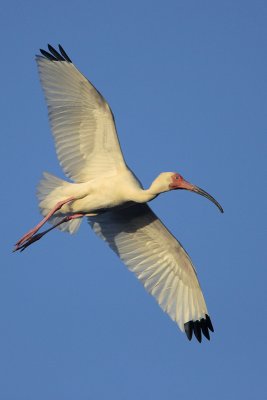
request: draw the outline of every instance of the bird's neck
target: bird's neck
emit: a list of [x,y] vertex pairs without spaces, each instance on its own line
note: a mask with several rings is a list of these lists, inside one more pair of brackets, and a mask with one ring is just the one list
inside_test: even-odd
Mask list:
[[133,200],[136,202],[144,203],[152,200],[158,196],[159,194],[164,192],[165,190],[160,191],[158,188],[154,187],[153,184],[147,189],[141,189],[141,188],[136,192]]
[[149,189],[151,188],[145,190],[141,190],[139,193],[140,202],[148,202],[152,200],[156,197],[157,197],[159,193],[154,193],[154,192]]
[[129,200],[139,203],[145,203],[150,201],[157,197],[161,193],[169,191],[170,189],[168,181],[169,180],[164,177],[164,174],[160,174],[152,183],[150,187],[146,189],[143,189],[138,183],[138,186],[134,180],[134,185],[132,185],[132,184],[127,187],[127,191],[126,196]]

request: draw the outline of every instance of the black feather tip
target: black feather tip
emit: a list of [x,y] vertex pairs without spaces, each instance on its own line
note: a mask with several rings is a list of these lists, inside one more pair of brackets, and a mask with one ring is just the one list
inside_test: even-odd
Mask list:
[[191,341],[193,332],[193,326],[194,324],[192,320],[184,324],[185,332],[187,336],[189,341]]
[[49,52],[45,50],[41,49],[40,50],[41,54],[46,58],[51,61],[66,61],[70,63],[72,63],[71,59],[69,57],[61,45],[58,45],[59,51],[58,51],[49,44],[48,43],[48,48]]
[[206,313],[205,317],[200,320],[194,321],[191,320],[184,324],[185,333],[186,333],[188,339],[191,340],[194,332],[194,334],[197,340],[198,340],[200,344],[202,340],[202,334],[208,339],[206,340],[210,340],[210,336],[209,331],[214,332],[214,329],[211,322],[210,318]]

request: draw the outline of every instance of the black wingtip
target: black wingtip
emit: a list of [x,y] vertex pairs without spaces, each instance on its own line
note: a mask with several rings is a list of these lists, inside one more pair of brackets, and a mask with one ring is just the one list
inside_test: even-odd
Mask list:
[[203,334],[207,339],[208,340],[210,340],[209,330],[208,327],[207,320],[203,318],[200,321],[201,330]]
[[202,339],[202,334],[207,338],[205,339],[210,340],[210,337],[209,330],[214,333],[214,329],[211,322],[210,318],[206,313],[205,317],[200,320],[193,321],[193,320],[189,321],[184,324],[185,333],[186,333],[188,339],[191,341],[193,334],[193,332],[195,336],[199,343],[201,343]]
[[45,50],[41,49],[40,50],[41,54],[46,58],[51,61],[62,61],[72,63],[71,59],[69,57],[61,45],[58,46],[60,52],[59,52],[53,47],[49,44],[48,43],[48,48],[49,52]]
[[64,57],[62,57],[62,55],[55,49],[49,44],[48,43],[48,48],[51,54],[59,61],[65,61]]
[[42,49],[40,49],[40,51],[43,56],[51,61],[57,61],[57,60],[53,55],[46,51]]
[[189,341],[191,341],[193,332],[193,321],[190,321],[184,324],[184,326],[185,332]]
[[207,325],[210,330],[210,331],[214,332],[214,330],[213,326],[211,322],[211,320],[209,316],[209,315],[206,314],[206,317]]
[[193,329],[195,336],[199,342],[200,344],[202,340],[201,330],[200,321],[198,320],[196,321],[195,321],[193,325]]
[[72,61],[67,54],[61,45],[59,44],[58,46],[60,51],[62,55],[65,59],[67,61],[71,63],[72,63]]

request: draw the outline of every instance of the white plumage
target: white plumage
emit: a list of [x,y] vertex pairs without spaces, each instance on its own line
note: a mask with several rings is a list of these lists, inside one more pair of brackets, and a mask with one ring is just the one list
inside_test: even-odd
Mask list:
[[176,321],[182,331],[184,331],[184,323],[204,318],[207,313],[207,309],[194,267],[189,257],[181,245],[167,229],[152,211],[147,204],[139,204],[122,210],[114,210],[99,216],[89,218],[90,223],[96,233],[105,240],[143,284],[147,291],[155,297],[162,309],[168,313],[172,320]]
[[77,69],[71,62],[53,62],[41,56],[36,57],[41,82],[48,107],[48,114],[55,141],[56,149],[59,161],[66,175],[76,182],[86,182],[100,175],[113,175],[126,168],[121,151],[111,110],[103,97],[94,87]]
[[[38,225],[28,232],[17,242],[15,250],[23,250],[55,227],[73,233],[79,228],[82,218],[86,216],[95,233],[104,240],[143,284],[147,291],[155,297],[161,307],[179,326],[191,340],[193,332],[200,343],[203,334],[209,339],[209,330],[213,330],[196,272],[188,255],[181,245],[160,221],[147,204],[161,193],[176,189],[190,190],[208,198],[223,212],[219,203],[205,191],[186,181],[178,173],[168,172],[160,174],[146,191],[127,166],[123,157],[116,131],[114,118],[109,106],[103,97],[85,77],[79,72],[60,45],[59,52],[49,45],[49,52],[41,50],[42,55],[37,56],[37,64],[48,107],[48,114],[55,141],[58,158],[65,173],[74,183],[67,182],[46,172],[38,187],[39,206],[44,218]],[[48,220],[53,226],[42,233],[36,233]]]

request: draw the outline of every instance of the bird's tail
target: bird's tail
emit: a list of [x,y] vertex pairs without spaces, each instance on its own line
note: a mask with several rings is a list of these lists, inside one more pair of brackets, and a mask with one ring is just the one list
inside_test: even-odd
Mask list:
[[[61,201],[65,198],[69,197],[67,193],[68,189],[71,184],[46,172],[45,172],[37,188],[37,195],[39,202],[39,208],[42,215],[46,216],[57,203]],[[82,219],[74,219],[69,221],[58,226],[59,230],[68,232],[72,234],[76,232],[80,225]],[[49,223],[54,225],[60,221],[64,216],[59,211],[49,219]]]

